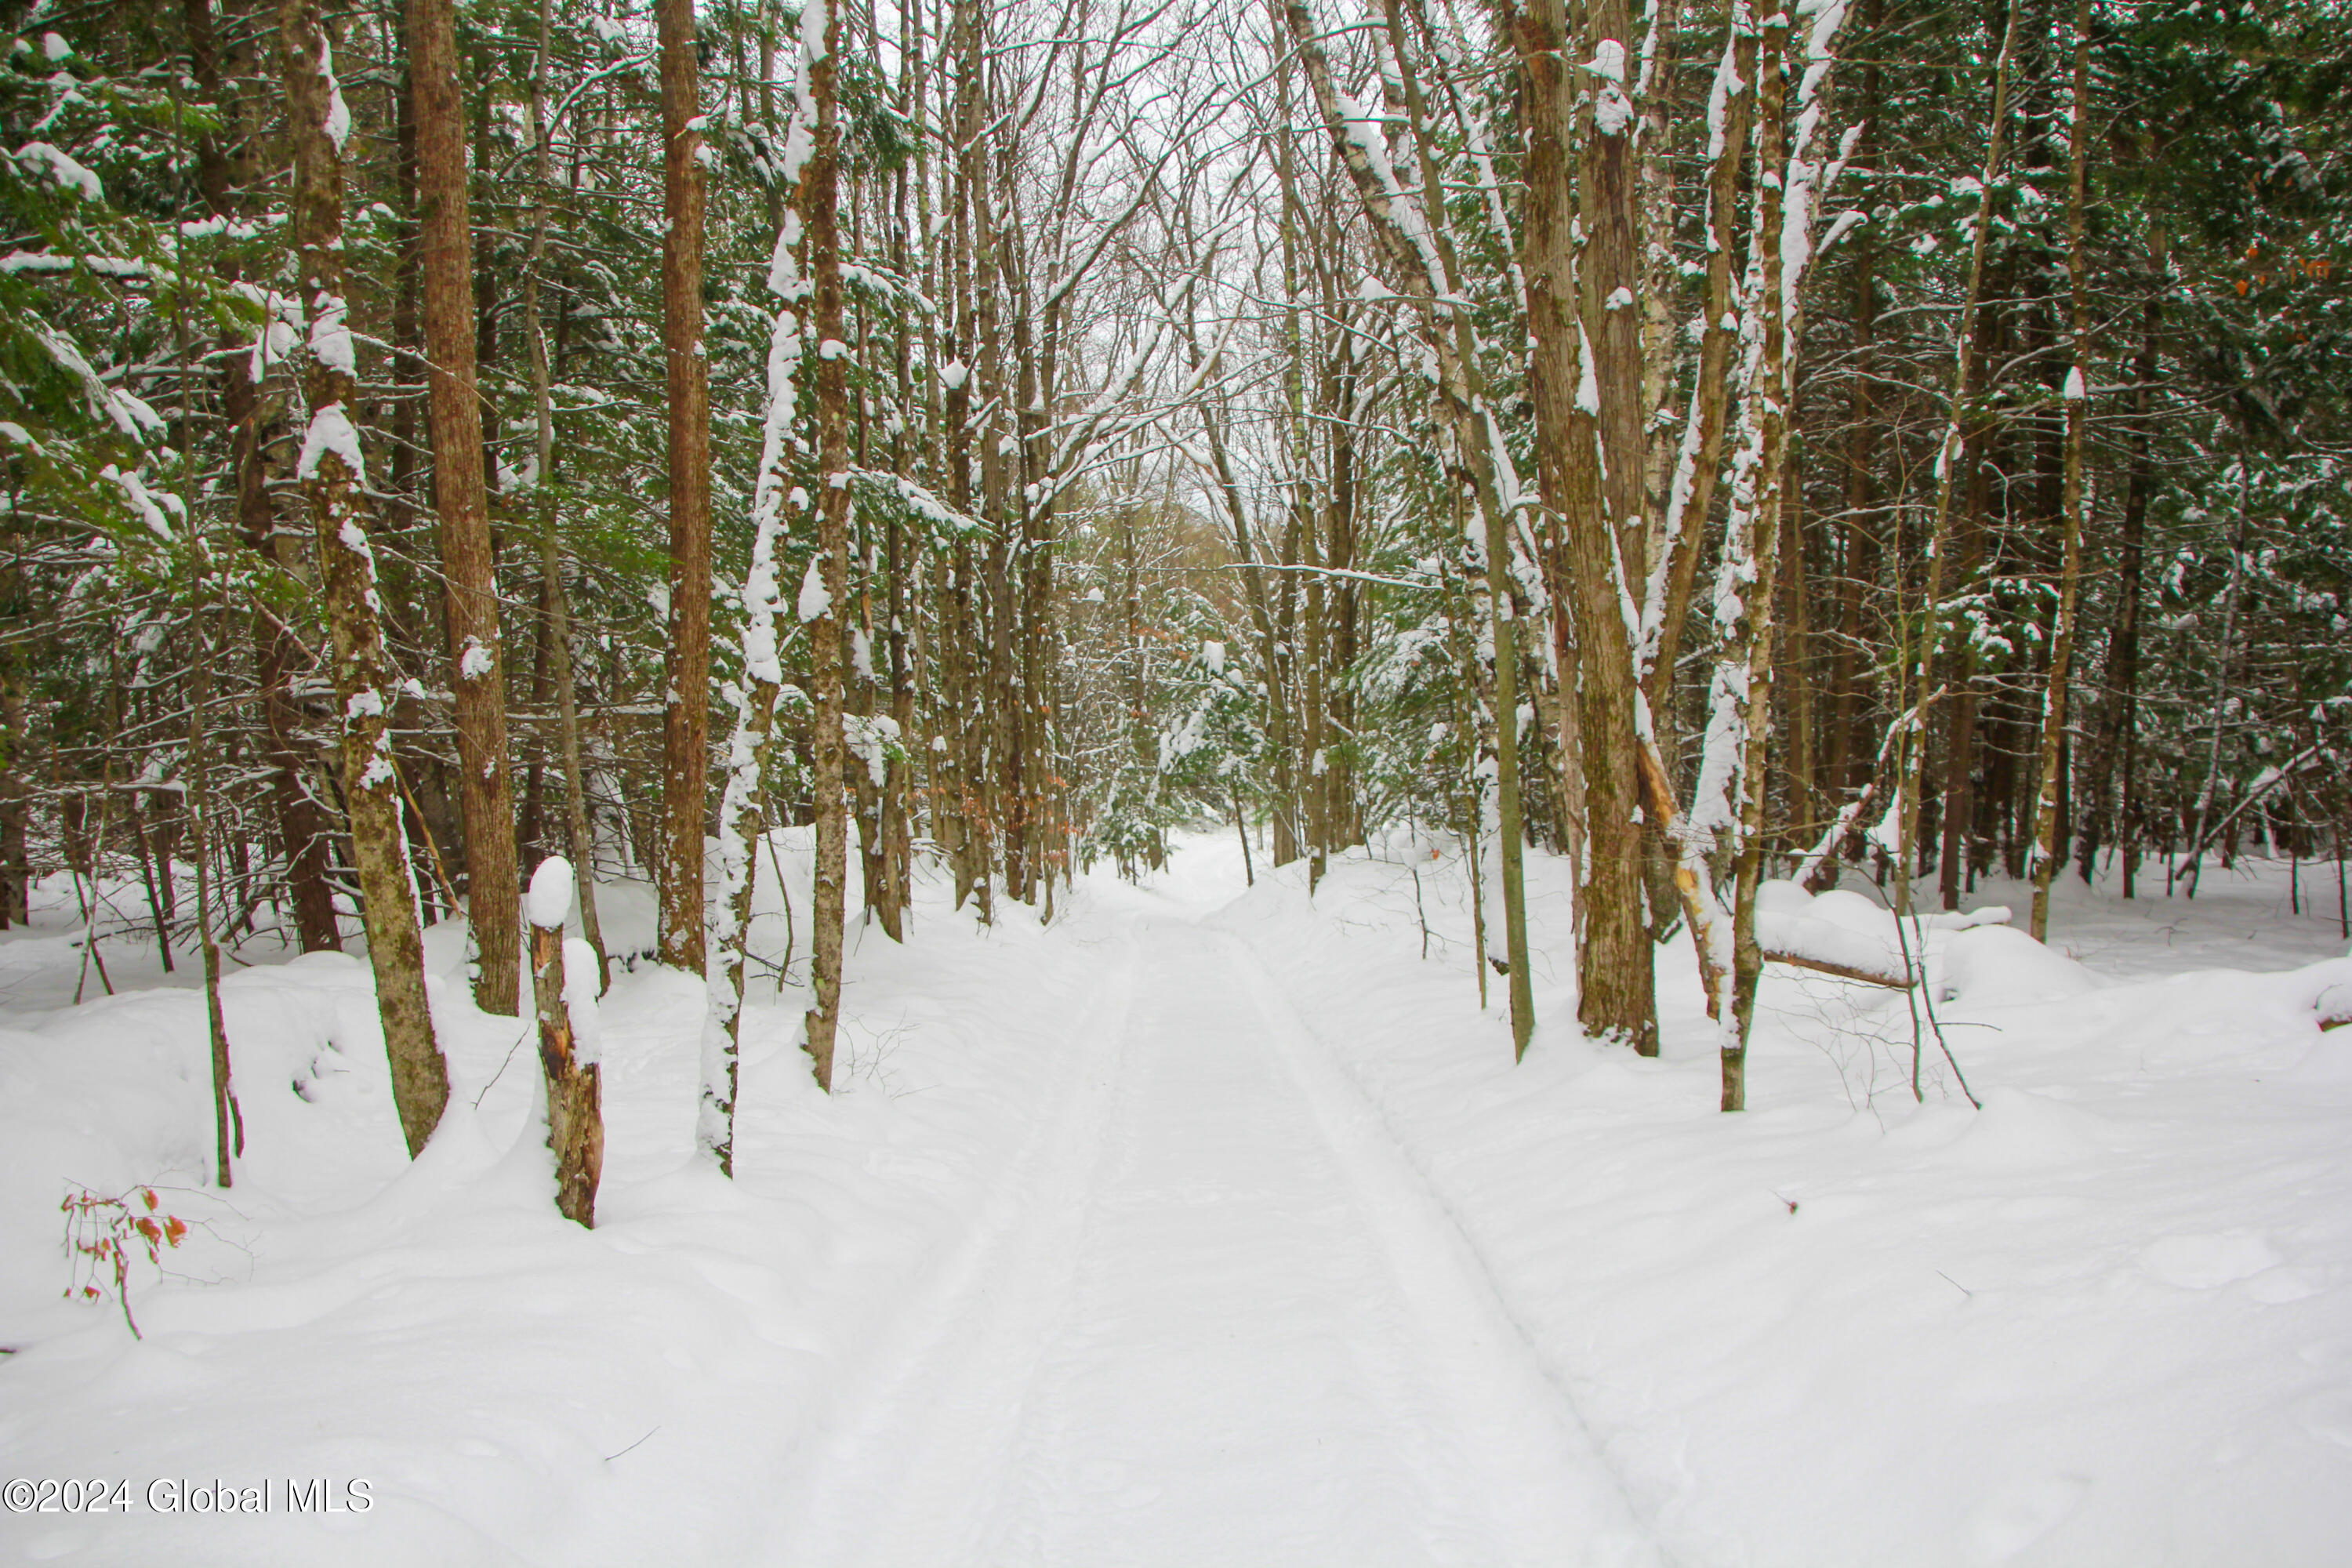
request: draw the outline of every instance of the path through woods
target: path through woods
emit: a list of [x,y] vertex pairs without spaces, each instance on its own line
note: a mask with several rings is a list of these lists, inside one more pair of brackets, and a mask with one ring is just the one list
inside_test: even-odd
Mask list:
[[1452,1221],[1265,969],[1234,939],[1167,917],[1128,931],[1077,1027],[1083,1068],[938,1294],[908,1308],[870,1359],[875,1377],[825,1454],[803,1468],[784,1505],[777,1561],[801,1563],[1640,1563],[1655,1559],[1573,1408],[1539,1365]]

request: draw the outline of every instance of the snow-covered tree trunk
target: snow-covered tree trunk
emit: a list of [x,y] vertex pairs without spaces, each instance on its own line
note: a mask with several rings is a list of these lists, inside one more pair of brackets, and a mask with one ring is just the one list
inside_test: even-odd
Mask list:
[[365,527],[366,471],[352,410],[357,395],[355,348],[345,300],[343,158],[352,119],[333,73],[331,51],[318,0],[281,0],[279,49],[294,164],[292,211],[300,302],[308,331],[302,388],[310,412],[296,474],[314,521],[342,723],[342,783],[395,1104],[411,1156],[420,1152],[442,1117],[449,1083],[427,1002],[415,882],[401,818],[390,729],[394,675],[382,628],[375,562]]
[[[1742,331],[1732,256],[1742,163],[1748,151],[1756,95],[1758,26],[1748,0],[1728,0],[1727,34],[1707,100],[1707,176],[1705,199],[1706,289],[1697,371],[1670,474],[1644,590],[1637,665],[1654,729],[1671,716],[1674,676],[1702,551],[1701,541],[1717,487],[1732,397],[1730,356]],[[1667,737],[1659,736],[1660,753],[1667,750]]]
[[[1587,901],[1585,942],[1579,955],[1580,1017],[1589,1034],[1623,1039],[1644,1056],[1657,1052],[1653,946],[1644,915],[1643,870],[1647,826],[1642,809],[1636,719],[1639,678],[1632,628],[1623,616],[1619,583],[1643,580],[1647,526],[1643,515],[1647,461],[1637,290],[1642,283],[1637,200],[1635,77],[1630,15],[1624,0],[1598,0],[1584,6],[1577,50],[1584,62],[1552,97],[1552,111],[1568,113],[1559,134],[1578,152],[1574,175],[1573,322],[1577,377],[1567,417],[1570,460],[1589,470],[1574,474],[1561,507],[1570,555],[1580,667],[1589,860],[1581,895]],[[1559,357],[1570,346],[1538,333],[1539,351]]]
[[583,941],[565,939],[562,931],[575,891],[573,869],[562,857],[550,857],[535,870],[527,901],[531,934],[530,956],[539,1049],[544,1085],[549,1147],[553,1156],[557,1207],[566,1217],[592,1229],[604,1152],[604,1131],[601,1115],[601,1044],[595,1018],[594,955]]
[[[751,559],[742,588],[741,682],[734,692],[735,717],[727,752],[720,817],[720,876],[703,1037],[697,1147],[731,1177],[733,1118],[738,1088],[740,1015],[759,846],[767,826],[761,775],[782,681],[777,617],[782,603],[775,560],[788,499],[784,489],[796,405],[796,381],[804,342],[802,318],[809,290],[794,258],[803,233],[798,200],[782,214],[766,284],[779,306],[771,324],[762,448],[754,486]],[[797,182],[812,150],[812,69],[825,47],[824,8],[811,5],[802,16],[803,40],[796,79],[796,105],[787,134],[781,182]],[[795,510],[806,510],[810,498],[796,489],[788,500]]]
[[1534,1026],[1524,899],[1523,837],[1519,799],[1517,626],[1510,583],[1513,562],[1511,528],[1523,494],[1507,447],[1484,395],[1482,345],[1462,289],[1414,72],[1405,58],[1402,26],[1391,0],[1386,24],[1407,106],[1412,140],[1422,163],[1418,201],[1402,191],[1375,122],[1339,91],[1306,0],[1286,0],[1282,12],[1334,147],[1357,190],[1401,292],[1412,302],[1435,367],[1441,400],[1481,519],[1496,674],[1495,719],[1501,865],[1515,1052],[1523,1057]]
[[1620,569],[1615,592],[1634,646],[1636,687],[1631,699],[1642,805],[1672,858],[1671,879],[1696,951],[1709,1017],[1721,1018],[1731,973],[1732,940],[1715,891],[1713,837],[1685,822],[1661,727],[1671,710],[1674,670],[1698,565],[1703,526],[1717,480],[1728,415],[1737,390],[1731,352],[1751,323],[1756,302],[1735,285],[1732,254],[1741,167],[1748,153],[1756,91],[1758,29],[1748,0],[1728,0],[1727,37],[1708,97],[1708,175],[1706,199],[1706,294],[1697,374],[1683,426],[1641,605],[1633,605],[1630,580]]
[[[1759,54],[1756,215],[1752,234],[1755,278],[1745,328],[1749,349],[1742,449],[1736,460],[1723,567],[1718,576],[1715,612],[1723,640],[1710,701],[1707,742],[1694,801],[1693,826],[1715,835],[1732,879],[1728,990],[1715,1008],[1720,1036],[1721,1110],[1745,1110],[1745,1062],[1762,960],[1755,931],[1770,726],[1774,582],[1790,382],[1787,331],[1792,294],[1784,237],[1793,179],[1781,176],[1784,103],[1783,71],[1789,25],[1785,11],[1765,18]],[[1714,796],[1715,764],[1736,764]]]
[[[849,822],[845,795],[846,737],[844,727],[844,619],[848,608],[848,401],[837,200],[840,141],[835,89],[839,17],[828,0],[806,0],[802,23],[810,58],[806,68],[813,104],[814,144],[803,180],[817,359],[814,391],[818,432],[817,549],[797,607],[811,634],[816,837],[813,895],[812,1005],[806,1013],[806,1045],[819,1086],[831,1089],[839,1013]],[[999,600],[1000,617],[1010,608]]]

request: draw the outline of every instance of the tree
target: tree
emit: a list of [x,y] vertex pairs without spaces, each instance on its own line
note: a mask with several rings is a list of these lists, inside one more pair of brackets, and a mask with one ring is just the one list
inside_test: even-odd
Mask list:
[[394,679],[379,616],[376,563],[366,528],[366,464],[352,415],[358,394],[356,345],[347,320],[343,166],[352,118],[333,69],[332,48],[317,0],[281,0],[278,47],[294,163],[292,211],[309,421],[296,472],[313,519],[332,640],[335,688],[342,717],[341,783],[363,902],[362,912],[399,1120],[412,1157],[421,1152],[439,1121],[448,1095],[448,1078],[427,1002],[413,872],[402,827],[390,727]]
[[704,856],[707,802],[711,562],[709,372],[702,311],[706,180],[696,25],[692,0],[657,0],[664,177],[661,319],[666,373],[670,572],[666,617],[659,935],[661,962],[698,975],[705,967]]
[[484,1011],[512,1016],[519,1009],[520,910],[498,594],[489,533],[475,360],[477,329],[464,120],[459,96],[452,0],[407,0],[411,82],[415,109],[423,321],[429,373],[435,499],[440,521],[451,685],[455,701],[471,936],[478,958],[474,995]]

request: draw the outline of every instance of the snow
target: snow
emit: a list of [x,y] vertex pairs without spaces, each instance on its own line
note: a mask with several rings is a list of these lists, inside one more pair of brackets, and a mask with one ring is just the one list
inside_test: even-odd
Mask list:
[[81,198],[92,202],[103,201],[103,185],[95,174],[69,155],[47,142],[33,141],[17,149],[15,154],[16,162],[29,173],[43,174],[61,188],[72,191]]
[[317,476],[320,463],[328,454],[340,458],[352,485],[364,487],[365,470],[359,437],[340,401],[320,407],[313,413],[297,466],[297,478],[306,481]]
[[331,44],[322,28],[320,34],[318,74],[327,84],[329,101],[323,129],[339,155],[344,152],[352,126],[352,117],[333,68]]
[[348,304],[341,296],[322,293],[312,302],[309,340],[310,350],[322,366],[349,376],[357,374],[354,341],[347,324]]
[[[471,1006],[462,922],[426,930],[432,1004],[457,1089],[439,1135],[413,1165],[400,1145],[365,963],[340,953],[289,958],[266,921],[221,985],[248,1142],[231,1193],[206,1187],[212,1118],[197,966],[161,975],[150,937],[100,920],[118,995],[70,1006],[83,922],[65,878],[36,885],[33,921],[0,937],[0,1473],[251,1484],[287,1475],[369,1483],[364,1515],[0,1515],[0,1561],[384,1563],[1840,1564],[2329,1563],[2351,1546],[2352,1036],[2317,1030],[2315,1006],[2352,986],[2328,867],[2303,868],[2303,914],[2288,911],[2288,867],[2243,857],[2190,901],[2057,885],[2049,949],[1993,919],[1922,921],[1936,1018],[1984,1106],[1972,1111],[1928,1041],[1924,1102],[1911,1098],[1911,1005],[1903,993],[1769,965],[1759,992],[1747,1114],[1724,1117],[1686,940],[1658,950],[1663,1056],[1645,1061],[1575,1031],[1570,868],[1539,852],[1528,858],[1538,1035],[1515,1067],[1501,998],[1479,1010],[1462,846],[1406,836],[1337,857],[1310,900],[1301,863],[1243,878],[1232,830],[1179,839],[1171,869],[1138,889],[1099,872],[1060,892],[1053,923],[1010,901],[982,929],[925,868],[904,946],[852,930],[838,1093],[817,1093],[798,1043],[805,990],[757,970],[747,992],[734,1182],[692,1154],[702,979],[619,961],[601,1005],[584,942],[566,942],[567,995],[583,1058],[602,1058],[608,1152],[593,1233],[553,1214],[530,1023]],[[56,1205],[70,1182],[113,1194],[150,1182],[192,1239],[131,1285],[143,1341],[110,1308],[65,1302]],[[1868,882],[1817,898],[1769,887],[1769,912],[1860,939],[1893,930]],[[651,942],[651,890],[604,881],[599,905],[616,955]],[[805,955],[813,841],[800,827],[772,840]],[[785,947],[783,896],[762,874],[751,948],[772,962]],[[110,909],[142,907],[134,868],[103,880]]]
[[94,416],[110,419],[121,434],[137,443],[147,434],[161,433],[164,427],[163,417],[142,400],[104,382],[71,342],[42,323],[32,323],[33,334],[52,361],[81,383],[88,405]]
[[551,856],[542,859],[531,877],[525,902],[526,919],[532,927],[551,930],[561,928],[570,914],[574,896],[574,870],[569,859],[560,856]]
[[[123,470],[112,463],[102,467],[100,477],[110,479],[119,488],[146,527],[162,542],[170,542],[174,537],[170,522],[157,503],[157,497],[149,490],[139,472]],[[176,502],[177,498],[166,496],[162,499],[169,502]]]
[[806,624],[826,615],[832,608],[831,595],[824,583],[821,570],[822,555],[812,555],[797,596],[796,608],[800,622]]
[[562,994],[572,1036],[574,1059],[582,1066],[600,1064],[603,1058],[603,1026],[598,1006],[598,964],[594,947],[583,938],[566,938],[562,944],[565,974]]
[[480,638],[469,636],[465,641],[464,649],[458,663],[458,674],[461,679],[482,679],[491,675],[495,668],[495,659],[491,650]]

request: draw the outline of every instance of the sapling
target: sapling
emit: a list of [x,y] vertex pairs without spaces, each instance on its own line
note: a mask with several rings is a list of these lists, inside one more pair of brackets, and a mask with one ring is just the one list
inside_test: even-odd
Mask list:
[[66,1215],[64,1244],[74,1267],[73,1279],[64,1292],[66,1298],[95,1302],[113,1295],[134,1338],[144,1339],[128,1303],[128,1278],[134,1250],[143,1248],[151,1263],[160,1268],[163,1250],[180,1247],[190,1227],[182,1218],[163,1212],[154,1188],[135,1189],[142,1208],[134,1209],[126,1195],[109,1196],[79,1186],[62,1200],[59,1211]]

